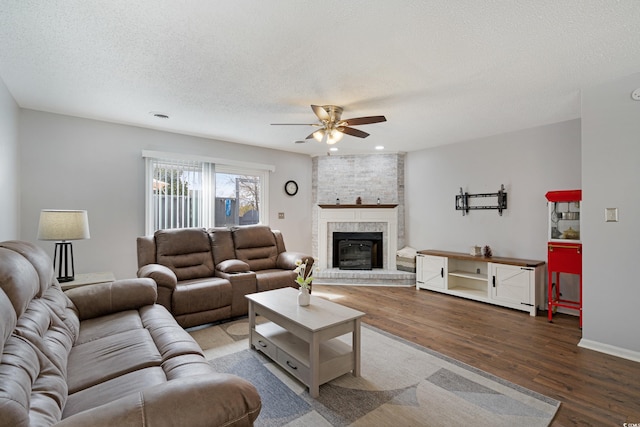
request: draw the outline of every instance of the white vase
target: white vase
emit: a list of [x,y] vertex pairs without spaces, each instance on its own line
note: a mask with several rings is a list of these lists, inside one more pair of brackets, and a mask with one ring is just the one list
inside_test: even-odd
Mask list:
[[300,288],[300,291],[298,295],[298,305],[301,306],[308,306],[310,302],[310,297],[309,290],[306,288]]

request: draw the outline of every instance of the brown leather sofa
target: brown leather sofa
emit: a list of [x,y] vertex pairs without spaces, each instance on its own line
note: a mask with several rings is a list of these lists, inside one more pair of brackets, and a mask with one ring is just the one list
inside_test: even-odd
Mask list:
[[51,259],[43,250],[28,242],[8,241],[0,244],[0,426],[125,426],[251,426],[261,410],[261,399],[253,385],[239,377],[215,372],[205,359],[197,344],[162,305],[154,304],[157,294],[155,283],[149,279],[131,279],[82,287],[63,292],[54,275]]
[[286,251],[282,233],[267,226],[253,225],[228,228],[195,228],[160,230],[155,232],[153,236],[145,236],[137,238],[138,277],[146,277],[154,279],[158,286],[158,302],[166,307],[184,328],[242,316],[248,314],[248,303],[244,295],[290,286],[296,287],[295,261],[299,259],[313,265],[313,257],[302,253]]

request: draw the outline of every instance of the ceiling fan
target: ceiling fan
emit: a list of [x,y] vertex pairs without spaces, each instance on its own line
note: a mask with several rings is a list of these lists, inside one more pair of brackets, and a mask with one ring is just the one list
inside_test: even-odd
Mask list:
[[307,136],[304,141],[295,141],[298,142],[305,142],[312,138],[320,142],[325,142],[330,145],[339,142],[345,134],[361,138],[366,138],[369,134],[358,129],[351,127],[353,126],[383,122],[387,121],[385,116],[374,116],[345,119],[341,119],[343,108],[338,106],[330,105],[319,106],[317,105],[310,105],[313,111],[319,120],[319,123],[305,124],[281,123],[275,123],[271,125],[299,125],[319,127],[320,128]]

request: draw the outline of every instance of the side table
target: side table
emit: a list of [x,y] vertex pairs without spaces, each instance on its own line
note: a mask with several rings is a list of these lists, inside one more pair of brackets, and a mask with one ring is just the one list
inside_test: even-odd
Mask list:
[[61,283],[61,287],[63,291],[64,291],[78,287],[102,283],[115,281],[115,277],[112,272],[99,272],[95,273],[76,274],[74,280],[69,282]]

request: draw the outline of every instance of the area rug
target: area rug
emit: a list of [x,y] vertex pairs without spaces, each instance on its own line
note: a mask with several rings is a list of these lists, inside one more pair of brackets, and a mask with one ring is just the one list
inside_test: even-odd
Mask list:
[[[252,382],[259,391],[263,406],[255,426],[472,426],[548,426],[561,404],[557,401],[370,326],[363,323],[361,345],[361,376],[357,378],[348,373],[320,387],[320,396],[316,399],[310,398],[307,388],[259,352],[248,348],[248,320],[238,321],[189,331],[202,348],[211,364],[217,371],[235,374]],[[341,339],[350,345],[350,334]]]

